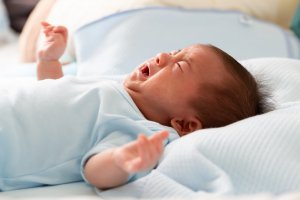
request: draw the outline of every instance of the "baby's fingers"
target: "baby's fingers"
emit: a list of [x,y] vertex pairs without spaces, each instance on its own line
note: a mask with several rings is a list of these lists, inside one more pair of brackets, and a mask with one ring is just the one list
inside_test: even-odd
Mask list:
[[[138,139],[139,145],[139,154],[142,160],[143,160],[146,162],[152,162],[158,158],[161,154],[163,150],[163,142],[164,138],[169,134],[163,133],[162,132],[161,136],[152,138],[147,138],[146,136],[142,135],[139,136],[139,141]],[[160,134],[161,133],[157,134],[160,135]]]
[[43,31],[50,30],[51,30],[55,27],[46,22],[41,22],[42,27]]
[[169,134],[169,132],[167,131],[160,131],[162,132],[158,132],[153,135],[150,139],[150,140],[153,144],[155,148],[156,152],[155,151],[156,155],[161,155],[163,151],[164,147],[164,143],[163,145],[164,140],[168,138]]
[[160,132],[158,133],[160,134],[158,134],[160,138],[162,141],[168,138],[169,136],[169,132],[165,130]]
[[154,134],[154,135],[150,137],[150,141],[153,141],[155,143],[160,143],[162,144],[164,140],[168,138],[169,136],[169,132],[167,131],[160,131],[162,132],[158,132]]
[[149,151],[151,151],[151,145],[149,143],[148,138],[144,135],[142,134],[138,136],[138,151],[139,155],[141,158],[141,159],[145,161],[145,160],[149,160],[150,159],[149,155]]
[[66,27],[62,26],[56,26],[55,28],[54,26],[53,32],[56,33],[62,34],[64,39],[66,40],[68,36],[68,31]]
[[63,26],[55,26],[54,28],[54,32],[57,33],[67,32],[67,29]]
[[44,27],[46,27],[52,25],[44,21],[40,23],[42,24],[41,25]]
[[47,23],[47,24],[44,25],[42,24],[43,33],[48,37],[50,35],[48,34],[52,32],[54,27]]
[[131,145],[136,146],[137,150],[137,155],[133,156],[135,157],[131,159],[127,159],[127,160],[124,164],[125,170],[130,173],[134,173],[143,169],[145,164],[145,161],[146,157],[145,152],[147,152],[144,147],[145,137],[144,135],[140,135],[137,140],[135,144],[132,143]]

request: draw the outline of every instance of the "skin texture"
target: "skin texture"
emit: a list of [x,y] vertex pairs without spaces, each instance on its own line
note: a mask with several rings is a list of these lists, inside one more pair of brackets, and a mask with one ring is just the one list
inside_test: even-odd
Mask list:
[[38,52],[37,59],[37,76],[38,80],[41,80],[49,78],[56,79],[61,78],[63,75],[61,62],[60,64],[59,59],[61,57],[65,50],[67,42],[68,32],[66,28],[62,26],[53,26],[47,23],[48,22],[43,22],[41,23],[43,34],[44,32],[45,39],[41,48]]
[[[193,108],[190,104],[191,100],[197,98],[197,95],[207,95],[204,85],[201,89],[201,85],[210,84],[222,84],[224,77],[227,73],[221,62],[219,57],[212,52],[206,45],[194,45],[185,48],[179,51],[175,51],[168,53],[160,53],[154,57],[143,63],[127,77],[124,86],[146,118],[174,128],[182,136],[194,131],[202,128],[202,124]],[[143,76],[144,68],[149,68],[149,76]]]
[[[168,136],[170,134],[166,131],[162,131],[164,132],[159,132],[149,137],[147,137],[141,134],[136,141],[131,142],[125,145],[118,148],[109,149],[94,156],[90,158],[86,164],[85,169],[85,175],[88,181],[93,185],[97,186],[98,188],[105,189],[118,186],[123,184],[127,182],[129,175],[135,173],[153,168],[157,163],[162,154],[164,149],[163,142]],[[98,173],[103,172],[105,173]]]
[[[220,69],[220,60],[204,45],[194,45],[178,51],[174,51],[169,53],[161,53],[143,63],[127,77],[124,83],[124,87],[146,118],[172,127],[182,136],[202,128],[202,125],[195,112],[189,104],[190,100],[196,97],[196,92],[199,92],[199,85],[211,82],[221,82],[224,72],[222,68]],[[86,163],[84,172],[87,180],[93,185],[101,189],[105,189],[118,186],[127,182],[129,176],[134,173],[153,168],[158,162],[164,150],[163,142],[170,134],[166,131],[156,133],[149,137],[142,134],[134,141],[119,147],[106,150],[91,157]],[[59,59],[65,51],[68,34],[67,29],[62,26],[54,26],[42,21],[41,25],[45,38],[43,45],[38,52],[37,74],[38,80],[49,79],[57,79],[63,77],[62,66]],[[205,90],[200,90],[201,94],[205,95]]]

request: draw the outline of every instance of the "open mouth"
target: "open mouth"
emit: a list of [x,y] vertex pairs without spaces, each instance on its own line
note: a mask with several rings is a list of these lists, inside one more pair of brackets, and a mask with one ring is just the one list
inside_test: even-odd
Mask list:
[[147,64],[144,64],[140,70],[144,77],[147,77],[145,78],[149,77],[150,73],[150,70]]

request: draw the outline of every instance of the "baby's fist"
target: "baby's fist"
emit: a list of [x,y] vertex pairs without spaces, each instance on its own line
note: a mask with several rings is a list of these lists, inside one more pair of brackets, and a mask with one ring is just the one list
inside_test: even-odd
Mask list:
[[68,32],[66,27],[62,26],[53,26],[50,24],[46,22],[42,22],[41,24],[43,33],[45,37],[43,42],[41,46],[38,51],[38,60],[43,61],[55,61],[59,59],[63,54],[65,50],[67,43]]

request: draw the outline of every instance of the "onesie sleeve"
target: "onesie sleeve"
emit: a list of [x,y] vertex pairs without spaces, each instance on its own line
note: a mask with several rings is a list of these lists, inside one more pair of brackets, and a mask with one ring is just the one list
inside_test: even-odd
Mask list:
[[[140,133],[142,133],[149,136],[158,131],[165,130],[169,130],[171,134],[169,138],[166,141],[165,145],[174,139],[173,137],[172,130],[167,127],[165,127],[154,122],[150,122],[146,120],[135,121],[127,119],[123,119],[119,120],[112,120],[109,122],[114,122],[114,124],[106,124],[107,127],[113,127],[114,130],[112,131],[105,130],[106,136],[102,139],[84,155],[81,164],[81,174],[84,180],[88,183],[84,175],[84,167],[89,158],[94,155],[104,151],[105,150],[121,146],[135,140]],[[133,174],[128,178],[128,182],[133,181],[148,174],[152,169]],[[104,172],[98,172],[101,173],[106,173]]]
[[[110,133],[93,147],[92,149],[85,154],[81,162],[81,174],[84,180],[88,183],[84,175],[84,169],[85,165],[89,158],[96,154],[100,153],[108,149],[118,147],[128,143],[134,140],[138,136],[135,134],[129,134],[118,131],[116,131],[111,133]],[[101,173],[106,173],[104,172],[98,172]]]

